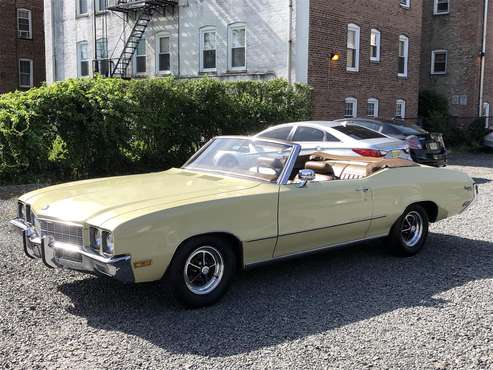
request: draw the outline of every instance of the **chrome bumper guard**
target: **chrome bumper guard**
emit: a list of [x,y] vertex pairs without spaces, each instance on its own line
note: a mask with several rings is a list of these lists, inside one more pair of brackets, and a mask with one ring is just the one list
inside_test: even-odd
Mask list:
[[31,225],[27,224],[23,219],[14,219],[9,222],[14,227],[21,233],[24,252],[26,256],[32,259],[40,258],[48,268],[62,268],[84,272],[102,276],[108,276],[123,282],[128,283],[134,282],[134,278],[131,263],[131,257],[125,255],[108,258],[104,257],[75,245],[57,242],[48,237],[39,237]]

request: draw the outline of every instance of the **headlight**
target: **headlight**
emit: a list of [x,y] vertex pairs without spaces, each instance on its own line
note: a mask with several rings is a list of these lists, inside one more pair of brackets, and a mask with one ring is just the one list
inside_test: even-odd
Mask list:
[[113,255],[114,249],[114,245],[112,233],[108,231],[102,230],[96,227],[90,227],[90,244],[91,248],[99,254],[108,256],[109,255]]
[[18,202],[18,208],[17,217],[20,219],[24,220],[25,218],[25,204],[21,202]]
[[102,247],[103,254],[108,255],[113,255],[114,250],[114,246],[112,233],[105,231],[102,233],[103,239],[102,238],[103,245],[103,249]]

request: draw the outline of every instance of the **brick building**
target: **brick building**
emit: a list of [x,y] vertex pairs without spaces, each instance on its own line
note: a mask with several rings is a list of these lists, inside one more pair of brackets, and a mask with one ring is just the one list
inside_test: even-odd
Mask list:
[[23,90],[38,85],[45,80],[45,48],[43,14],[43,0],[0,0],[0,94],[18,89]]
[[361,0],[357,1],[347,0],[332,1],[322,0],[310,0],[310,25],[308,83],[314,87],[314,117],[319,119],[338,118],[345,116],[372,116],[387,119],[392,119],[397,116],[402,118],[415,119],[417,114],[420,62],[422,0]]
[[388,119],[397,117],[416,118],[417,112],[421,32],[422,0],[337,0],[276,0],[252,2],[244,0],[184,0],[160,1],[164,5],[144,18],[146,10],[145,1],[96,1],[96,9],[92,9],[94,1],[80,0],[63,3],[59,0],[47,0],[46,4],[47,68],[48,81],[80,76],[90,76],[98,72],[108,75],[134,77],[172,74],[186,79],[206,75],[226,79],[262,79],[280,77],[296,82],[307,82],[314,87],[314,118],[321,119],[341,118],[345,115],[373,116]]
[[[491,77],[493,70],[493,60],[491,56],[493,43],[493,2],[484,0],[457,1],[441,0],[424,0],[423,7],[423,31],[421,82],[421,89],[435,91],[447,97],[449,102],[449,114],[456,117],[459,124],[466,124],[476,117],[482,115],[491,116],[490,105],[493,101],[493,81]],[[485,5],[488,5],[488,12],[485,14]]]

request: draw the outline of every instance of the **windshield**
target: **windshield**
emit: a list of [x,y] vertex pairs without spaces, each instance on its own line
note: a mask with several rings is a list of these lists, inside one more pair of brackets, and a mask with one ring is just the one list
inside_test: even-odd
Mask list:
[[404,124],[398,124],[392,125],[402,133],[406,135],[414,135],[425,134],[428,132],[427,131],[418,126],[413,124],[406,123]]
[[227,175],[246,177],[274,182],[278,179],[293,149],[292,145],[276,143],[267,141],[244,138],[216,138],[196,157],[187,162],[184,167],[185,169],[219,173]]

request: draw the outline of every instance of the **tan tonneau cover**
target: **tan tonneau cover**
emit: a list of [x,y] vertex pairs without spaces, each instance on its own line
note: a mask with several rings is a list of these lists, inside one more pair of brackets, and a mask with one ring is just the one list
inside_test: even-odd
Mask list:
[[419,165],[412,161],[398,158],[388,159],[385,158],[363,157],[341,156],[320,152],[315,152],[310,156],[310,160],[315,161],[328,161],[331,165],[340,164],[345,164],[356,169],[356,167],[365,167],[366,177],[382,169],[387,168],[415,167]]

